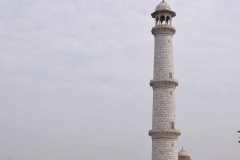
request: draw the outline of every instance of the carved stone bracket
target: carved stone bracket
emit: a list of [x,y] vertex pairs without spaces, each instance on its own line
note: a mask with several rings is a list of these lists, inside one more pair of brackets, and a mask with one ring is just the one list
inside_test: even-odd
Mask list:
[[174,35],[176,32],[175,28],[171,26],[167,25],[159,25],[157,26],[152,28],[152,33],[153,35],[162,34],[169,34]]
[[171,80],[151,80],[150,82],[150,86],[154,88],[165,87],[174,87],[174,88],[178,86],[178,81],[173,79]]
[[149,137],[150,135],[153,139],[164,138],[172,138],[177,139],[181,134],[180,130],[176,130],[162,131],[154,131],[150,130],[149,133]]

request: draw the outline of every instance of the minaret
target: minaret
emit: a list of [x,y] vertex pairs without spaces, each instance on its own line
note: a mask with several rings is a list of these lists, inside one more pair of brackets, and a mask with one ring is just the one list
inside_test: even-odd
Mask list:
[[173,49],[173,43],[172,38],[176,31],[172,24],[172,18],[176,16],[175,12],[172,11],[170,6],[163,0],[156,8],[155,12],[151,14],[155,21],[155,26],[152,30],[155,39],[154,58],[154,74],[153,79],[150,83],[153,89],[153,109],[152,128],[149,132],[149,134],[152,138],[152,160],[178,160],[178,138],[181,134],[179,130],[177,130],[176,107],[175,100],[175,89],[178,85],[178,82],[175,78],[174,70]]

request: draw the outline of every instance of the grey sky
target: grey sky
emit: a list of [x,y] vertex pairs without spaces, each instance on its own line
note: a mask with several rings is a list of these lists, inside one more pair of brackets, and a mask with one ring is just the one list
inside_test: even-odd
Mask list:
[[[151,127],[152,105],[152,90],[149,83],[153,75],[153,51],[154,39],[150,32],[155,23],[150,15],[161,0],[146,1],[142,0],[48,0],[0,0],[0,138],[0,160],[7,160],[10,156],[12,160],[121,160],[125,159],[138,160],[151,160],[151,139],[147,134]],[[202,0],[198,1],[182,0],[166,0],[178,16],[172,20],[177,30],[174,40],[174,52],[176,76],[180,84],[177,90],[177,104],[178,128],[182,131],[182,135],[179,139],[179,149],[183,146],[190,153],[192,160],[240,160],[240,151],[239,136],[236,132],[240,127],[240,2],[236,0]]]

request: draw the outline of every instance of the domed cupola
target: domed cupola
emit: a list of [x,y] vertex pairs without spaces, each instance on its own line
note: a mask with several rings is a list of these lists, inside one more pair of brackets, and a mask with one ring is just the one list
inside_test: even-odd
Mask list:
[[183,148],[181,149],[183,150],[179,151],[178,156],[178,160],[191,160],[190,157],[190,156]]
[[172,11],[171,10],[171,7],[164,1],[163,1],[157,6],[155,11],[168,10]]
[[176,14],[173,10],[172,12],[170,5],[168,5],[164,0],[158,5],[157,6],[155,12],[151,14],[154,19],[158,14],[165,13],[167,13],[171,15],[171,19],[172,18],[176,16]]
[[172,25],[172,18],[176,16],[176,13],[171,9],[170,5],[168,5],[164,0],[159,4],[158,4],[156,8],[154,13],[151,14],[154,19],[155,19],[155,28],[152,32],[156,32],[154,31],[155,29],[159,30],[159,29],[162,30],[171,30],[171,34],[175,34],[175,30],[176,31]]

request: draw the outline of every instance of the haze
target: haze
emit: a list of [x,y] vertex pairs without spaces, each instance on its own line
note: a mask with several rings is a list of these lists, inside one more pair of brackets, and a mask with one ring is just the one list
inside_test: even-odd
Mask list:
[[[10,156],[12,160],[151,160],[151,139],[147,133],[151,129],[152,105],[152,88],[148,85],[153,75],[153,52],[154,40],[151,30],[155,23],[150,15],[161,0],[88,0],[0,0],[0,149],[0,160],[8,160]],[[178,127],[182,133],[179,139],[179,149],[183,146],[193,160],[240,160],[240,152],[239,135],[236,131],[240,129],[240,11],[240,1],[234,0],[202,0],[198,1],[180,0],[167,0],[177,15],[173,20],[173,25],[177,31],[174,37],[174,56],[176,77],[180,84],[176,91],[177,105]]]

